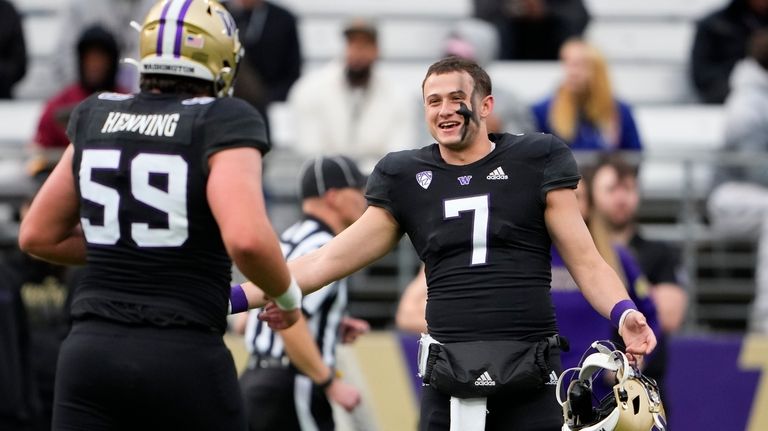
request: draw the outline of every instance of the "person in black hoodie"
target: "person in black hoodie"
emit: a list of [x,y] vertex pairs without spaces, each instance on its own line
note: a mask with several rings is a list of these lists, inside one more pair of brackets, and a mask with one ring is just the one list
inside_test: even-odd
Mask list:
[[719,104],[723,103],[730,90],[729,77],[736,62],[745,57],[750,36],[759,28],[768,28],[768,0],[732,0],[727,6],[706,16],[698,22],[691,57],[691,76],[697,93],[703,102]]

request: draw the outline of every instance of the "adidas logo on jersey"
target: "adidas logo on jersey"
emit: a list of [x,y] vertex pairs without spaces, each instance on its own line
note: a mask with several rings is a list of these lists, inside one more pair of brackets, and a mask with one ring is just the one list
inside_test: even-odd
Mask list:
[[474,384],[477,386],[495,386],[496,382],[492,379],[487,371],[484,372],[484,373],[479,376],[476,380]]
[[488,174],[487,179],[490,180],[504,180],[508,179],[508,174],[507,176],[501,167],[497,167],[497,168],[492,171],[492,172]]
[[554,370],[549,374],[549,381],[544,384],[548,385],[557,385],[558,381],[558,377]]

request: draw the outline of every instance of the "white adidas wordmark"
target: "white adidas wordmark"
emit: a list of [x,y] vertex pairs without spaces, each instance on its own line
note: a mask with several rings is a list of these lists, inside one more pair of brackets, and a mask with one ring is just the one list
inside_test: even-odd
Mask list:
[[478,377],[475,382],[476,387],[477,386],[495,386],[496,382],[492,379],[487,371],[486,371]]
[[558,381],[558,377],[554,370],[550,372],[549,377],[550,378],[549,382],[547,382],[544,384],[551,385],[557,385]]
[[492,171],[492,172],[488,174],[487,179],[490,180],[504,180],[508,179],[508,177],[501,167],[497,167],[497,168]]

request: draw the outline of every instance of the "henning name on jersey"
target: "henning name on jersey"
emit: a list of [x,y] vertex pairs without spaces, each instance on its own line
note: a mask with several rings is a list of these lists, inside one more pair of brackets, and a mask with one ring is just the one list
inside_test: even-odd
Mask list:
[[180,115],[179,113],[167,114],[133,114],[118,112],[110,112],[101,129],[101,133],[105,133],[128,132],[142,134],[148,136],[158,136],[173,137],[175,133]]

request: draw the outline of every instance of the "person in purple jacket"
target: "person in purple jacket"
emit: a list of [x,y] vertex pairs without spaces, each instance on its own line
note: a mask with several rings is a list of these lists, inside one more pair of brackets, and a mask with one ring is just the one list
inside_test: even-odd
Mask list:
[[642,146],[636,125],[629,106],[615,98],[611,86],[606,61],[597,49],[580,39],[571,39],[562,46],[560,54],[564,75],[563,81],[554,94],[535,104],[532,108],[539,131],[556,135],[565,141],[572,150],[596,150],[601,151],[624,150],[641,150]]

